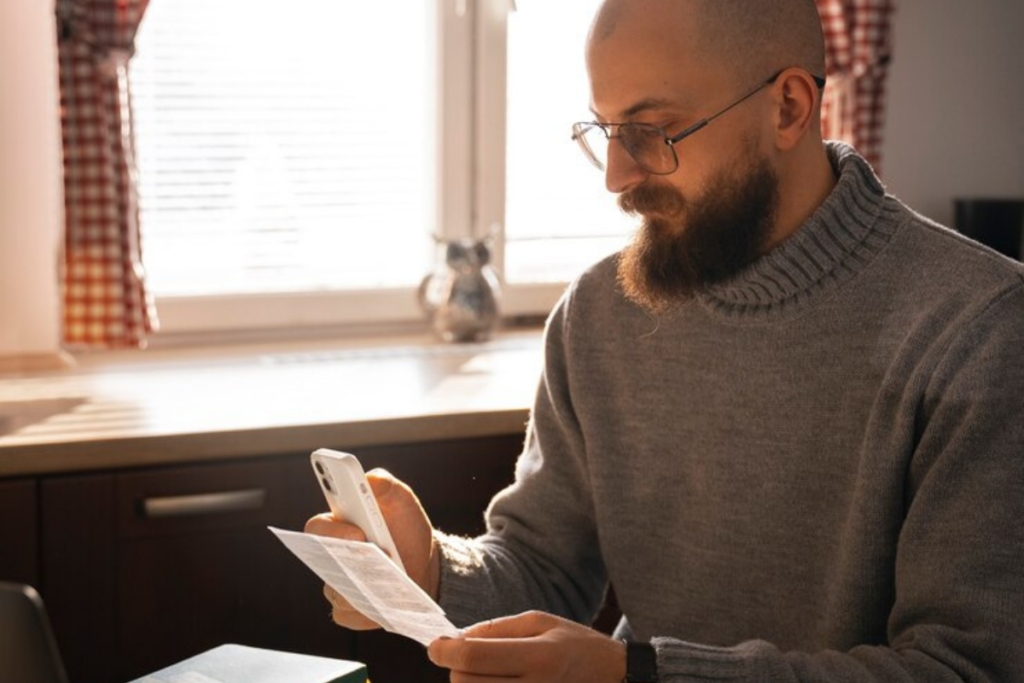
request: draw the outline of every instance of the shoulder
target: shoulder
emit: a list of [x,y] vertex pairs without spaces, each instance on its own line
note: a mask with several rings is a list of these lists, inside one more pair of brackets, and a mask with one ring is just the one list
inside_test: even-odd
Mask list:
[[1024,265],[914,211],[889,195],[885,200],[884,218],[893,225],[893,235],[890,245],[881,253],[877,268],[869,268],[867,275],[879,279],[885,292],[887,308],[902,307],[910,317],[941,315],[951,323],[963,323],[991,307],[1011,306],[1024,289]]
[[619,287],[617,273],[619,254],[616,251],[588,268],[570,282],[554,310],[552,316],[569,318],[575,316],[578,310],[589,312],[594,309],[600,309],[618,305],[624,298]]
[[1001,289],[1024,282],[1024,264],[1009,258],[953,230],[918,213],[890,195],[886,197],[885,212],[887,219],[896,223],[894,245],[899,257],[916,270],[917,274],[925,281],[943,278],[955,279],[957,283],[987,290],[991,288]]
[[564,344],[577,352],[586,348],[615,346],[641,332],[648,332],[653,324],[649,315],[635,303],[627,299],[619,282],[618,269],[620,253],[616,252],[595,263],[580,274],[570,283],[548,318],[546,336],[560,345]]
[[932,361],[921,365],[940,373],[988,355],[1015,359],[1024,340],[1024,265],[915,212],[892,197],[887,197],[885,214],[894,226],[892,242],[879,255],[878,264],[866,271],[872,295],[859,302],[881,321],[891,344],[904,349],[930,349]]

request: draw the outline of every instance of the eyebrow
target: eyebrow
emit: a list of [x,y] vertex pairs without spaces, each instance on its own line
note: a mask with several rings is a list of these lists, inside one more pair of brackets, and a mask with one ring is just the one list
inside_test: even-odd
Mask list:
[[[622,119],[628,119],[637,115],[645,112],[670,108],[679,108],[681,103],[661,98],[647,98],[636,103],[631,106],[622,113]],[[597,112],[590,106],[590,111],[596,116],[598,116]]]

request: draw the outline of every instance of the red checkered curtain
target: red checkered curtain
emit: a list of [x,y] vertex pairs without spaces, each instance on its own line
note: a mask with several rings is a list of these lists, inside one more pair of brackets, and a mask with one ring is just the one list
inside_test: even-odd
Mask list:
[[146,292],[141,257],[134,148],[127,68],[137,29],[149,0],[57,0],[65,184],[64,339],[66,346],[91,348],[142,347],[157,324],[154,305]]
[[891,17],[893,10],[892,0],[816,0],[826,39],[827,84],[823,100],[822,130],[826,139],[842,140],[851,144],[880,172],[882,132],[884,122],[885,82],[891,55]]

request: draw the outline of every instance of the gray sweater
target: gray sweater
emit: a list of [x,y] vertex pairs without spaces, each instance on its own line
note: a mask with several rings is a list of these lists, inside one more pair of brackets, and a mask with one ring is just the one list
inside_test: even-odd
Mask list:
[[1024,681],[1024,268],[912,212],[885,191],[866,163],[851,148],[830,142],[828,151],[839,178],[836,190],[796,234],[739,275],[656,321],[623,297],[616,283],[614,257],[597,264],[570,287],[548,321],[543,375],[514,484],[495,498],[487,512],[488,534],[472,540],[443,536],[441,603],[456,625],[537,608],[589,624],[611,582],[632,635],[655,642],[662,681],[993,681]]

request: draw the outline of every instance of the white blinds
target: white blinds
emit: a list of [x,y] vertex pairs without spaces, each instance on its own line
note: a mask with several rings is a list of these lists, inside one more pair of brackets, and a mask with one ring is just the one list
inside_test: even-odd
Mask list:
[[141,27],[131,71],[140,181],[144,258],[152,289],[158,296],[376,288],[414,285],[429,265],[435,191],[433,186],[434,96],[436,79],[427,2],[386,3],[324,0],[153,0]]
[[[437,92],[433,1],[410,0],[399,3],[337,0],[152,0],[141,28],[131,68],[140,177],[144,258],[152,291],[159,297],[373,289],[414,286],[430,266],[436,209]],[[565,282],[595,260],[623,245],[633,223],[617,211],[599,173],[589,166],[569,137],[572,122],[590,117],[583,54],[585,34],[598,0],[575,0],[571,3],[519,0],[509,19],[507,74],[508,110],[506,163],[474,167],[475,178],[504,177],[507,189],[504,270],[507,283]],[[506,73],[483,76],[505,84]]]

